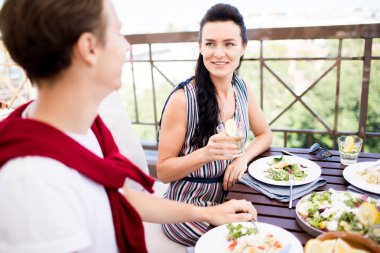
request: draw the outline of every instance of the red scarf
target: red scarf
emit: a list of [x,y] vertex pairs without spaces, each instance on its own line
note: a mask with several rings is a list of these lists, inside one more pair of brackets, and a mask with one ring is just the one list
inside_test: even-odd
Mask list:
[[129,178],[140,183],[148,192],[153,192],[152,186],[155,180],[148,176],[126,158],[120,154],[111,134],[99,116],[95,120],[91,128],[97,138],[103,152],[104,158],[99,157],[62,132],[44,123],[30,119],[24,119],[20,116],[28,104],[25,104],[17,109],[0,123],[0,168],[9,160],[18,157],[33,155],[47,157],[57,160],[69,167],[74,169],[105,187],[108,196],[111,209],[117,244],[120,252],[147,252],[144,237],[144,231],[142,221],[138,213],[133,207],[118,190],[123,186],[126,178]]

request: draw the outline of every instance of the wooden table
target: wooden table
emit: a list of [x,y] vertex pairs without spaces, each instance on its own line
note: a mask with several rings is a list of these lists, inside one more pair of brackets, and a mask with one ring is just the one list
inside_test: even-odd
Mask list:
[[[258,211],[258,221],[279,226],[293,233],[300,241],[304,245],[311,237],[299,227],[296,221],[295,207],[299,199],[295,200],[293,203],[293,208],[289,210],[287,202],[285,203],[273,200],[241,183],[237,183],[227,195],[227,199],[245,199],[251,201]],[[327,180],[327,184],[316,189],[316,191],[326,190],[330,188],[337,190],[346,190],[346,188],[349,184],[343,177],[342,173],[345,166],[340,164],[339,151],[330,151],[334,156],[326,160],[321,160],[313,155],[309,154],[307,149],[291,148],[270,148],[270,149],[258,157],[258,158],[282,154],[281,150],[286,150],[296,155],[313,161],[320,165],[322,169],[322,177]],[[374,161],[380,158],[380,154],[368,153],[360,153],[358,162],[369,161]]]

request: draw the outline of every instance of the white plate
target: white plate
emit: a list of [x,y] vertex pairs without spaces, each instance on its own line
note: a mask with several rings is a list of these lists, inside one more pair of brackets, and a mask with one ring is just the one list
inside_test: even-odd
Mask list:
[[[198,241],[195,246],[195,253],[228,252],[228,247],[229,243],[226,238],[228,230],[226,225],[221,225],[205,233]],[[279,227],[266,223],[256,222],[257,229],[261,234],[270,233],[281,242],[284,247],[290,244],[292,248],[287,252],[298,253],[303,253],[303,248],[301,244],[297,238],[292,234],[285,230]],[[239,223],[247,227],[253,227],[253,224],[250,222],[241,222]]]
[[[253,162],[249,166],[248,171],[251,176],[256,179],[262,182],[273,185],[282,186],[288,186],[290,185],[289,181],[277,181],[266,177],[268,173],[264,172],[269,168],[268,162],[270,163],[276,157],[277,159],[280,155],[277,156],[272,156],[259,159]],[[285,156],[283,156],[287,162],[291,162],[301,164],[307,168],[303,168],[306,172],[309,175],[303,179],[305,180],[299,181],[293,180],[293,185],[301,185],[306,184],[312,182],[320,177],[321,173],[321,167],[314,162],[304,158],[296,156]]]
[[344,169],[343,174],[344,178],[351,184],[356,187],[366,191],[371,192],[376,194],[380,194],[380,185],[376,184],[370,184],[366,182],[366,178],[363,176],[358,174],[357,172],[358,170],[367,168],[374,164],[376,162],[361,162],[359,163],[351,164]]

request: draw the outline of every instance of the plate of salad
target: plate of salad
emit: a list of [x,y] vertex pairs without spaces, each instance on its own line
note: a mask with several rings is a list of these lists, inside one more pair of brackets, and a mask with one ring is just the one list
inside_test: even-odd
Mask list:
[[297,203],[296,210],[296,221],[306,232],[313,236],[317,236],[322,233],[339,231],[346,232],[351,232],[364,235],[367,234],[369,225],[377,223],[379,220],[379,207],[376,200],[364,195],[343,191],[336,191],[332,189],[326,190],[328,191],[316,192],[305,196]]
[[300,242],[294,235],[279,227],[270,224],[258,222],[253,223],[251,222],[236,222],[219,226],[205,233],[198,241],[195,246],[195,253],[208,253],[212,252],[235,253],[248,253],[252,252],[259,253],[280,253],[284,252],[299,253],[303,253],[303,248]]
[[291,177],[292,175],[292,181],[293,185],[301,185],[306,184],[312,182],[320,177],[321,173],[321,169],[319,165],[314,162],[304,158],[296,156],[284,156],[271,156],[259,159],[253,162],[249,166],[248,171],[250,175],[254,178],[258,180],[272,185],[283,186],[289,186]]

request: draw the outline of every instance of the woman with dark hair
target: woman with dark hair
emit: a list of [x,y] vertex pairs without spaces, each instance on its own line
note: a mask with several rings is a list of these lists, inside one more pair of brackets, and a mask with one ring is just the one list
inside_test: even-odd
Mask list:
[[[165,197],[170,199],[202,206],[212,206],[223,202],[227,191],[246,172],[248,162],[268,148],[272,141],[272,134],[261,109],[258,105],[250,88],[235,72],[239,67],[247,45],[246,29],[243,18],[236,7],[226,4],[216,4],[207,11],[200,24],[199,39],[199,46],[200,52],[195,71],[195,76],[179,84],[170,95],[164,107],[159,138],[159,154],[157,168],[158,178],[165,183],[171,183]],[[169,238],[185,245],[194,245],[197,240],[208,228],[208,224],[204,222],[192,222],[194,223],[168,224],[163,226],[165,232]],[[237,151],[236,146],[230,142],[231,138],[222,133],[216,134],[217,125],[232,118],[244,124],[244,143],[247,139],[249,130],[255,135],[254,141],[247,147],[242,155],[232,160]]]

